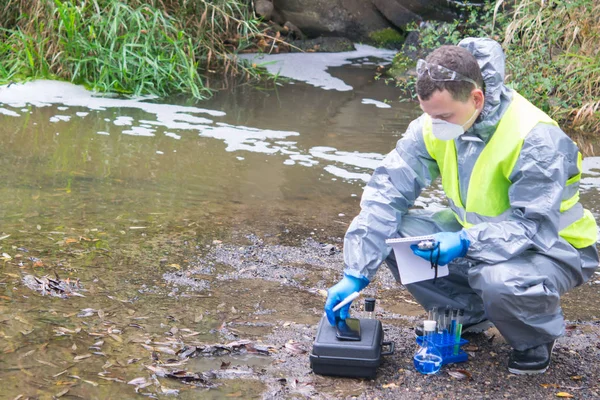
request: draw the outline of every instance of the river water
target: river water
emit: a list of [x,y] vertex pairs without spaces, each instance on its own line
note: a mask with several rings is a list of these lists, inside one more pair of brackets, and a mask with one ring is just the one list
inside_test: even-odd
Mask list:
[[[292,54],[252,60],[280,74],[276,84],[265,87],[242,85],[221,91],[209,100],[199,101],[185,97],[124,99],[97,95],[68,83],[37,81],[0,87],[0,183],[0,352],[0,398],[70,396],[89,399],[136,397],[134,388],[151,397],[163,397],[178,389],[179,398],[259,398],[265,388],[262,379],[224,376],[216,389],[201,389],[160,378],[153,381],[146,366],[157,360],[141,344],[159,346],[164,335],[209,343],[223,343],[237,339],[262,340],[273,325],[286,321],[310,324],[316,322],[323,299],[306,289],[324,289],[339,276],[341,237],[358,208],[362,189],[374,167],[392,149],[410,121],[421,113],[417,103],[399,99],[399,89],[374,78],[377,69],[391,59],[392,53],[358,45],[356,52],[333,54]],[[253,267],[231,270],[234,251],[254,251],[267,242],[279,263],[298,246],[309,256],[298,256],[293,265],[303,264],[306,284],[299,284],[292,275],[247,275]],[[600,300],[595,284],[582,286],[565,297],[564,310],[568,319],[597,319]],[[585,157],[582,201],[597,217],[600,213],[600,157]],[[208,358],[193,365],[197,371],[216,369],[232,361],[258,370],[270,362],[252,354]],[[67,299],[38,293],[31,277],[80,281]],[[333,244],[339,251],[330,275],[311,272],[311,249],[320,250],[321,244]],[[420,197],[416,206],[438,208],[443,200],[438,186]],[[265,323],[224,329],[241,316],[251,315]],[[396,314],[420,313],[411,302],[393,307]],[[264,304],[252,311],[249,302],[264,297]],[[147,378],[150,385],[128,384],[134,378]],[[295,281],[281,291],[282,281]],[[309,316],[302,310],[314,308]]]

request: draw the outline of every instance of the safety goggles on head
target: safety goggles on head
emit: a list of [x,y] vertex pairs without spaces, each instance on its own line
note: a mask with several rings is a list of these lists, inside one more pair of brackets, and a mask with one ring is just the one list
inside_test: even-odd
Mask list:
[[473,80],[459,73],[447,68],[440,65],[429,63],[422,59],[418,59],[416,70],[419,77],[423,76],[427,72],[430,78],[435,81],[465,81],[470,82],[475,85],[475,88],[479,88],[479,85]]

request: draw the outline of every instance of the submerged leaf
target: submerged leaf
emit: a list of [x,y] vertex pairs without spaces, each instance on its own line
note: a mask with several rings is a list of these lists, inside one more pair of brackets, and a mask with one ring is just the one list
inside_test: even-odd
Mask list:
[[558,397],[565,398],[572,398],[575,397],[571,394],[566,392],[559,392],[555,395]]
[[139,386],[145,384],[147,381],[148,380],[144,377],[139,377],[137,378],[136,378],[127,382],[127,384]]

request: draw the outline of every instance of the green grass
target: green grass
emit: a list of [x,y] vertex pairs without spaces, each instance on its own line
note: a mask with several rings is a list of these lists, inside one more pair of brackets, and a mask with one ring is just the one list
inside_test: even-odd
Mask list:
[[101,91],[139,95],[146,94],[161,96],[176,92],[187,92],[200,99],[210,94],[205,76],[217,70],[223,74],[236,73],[238,68],[232,60],[231,54],[248,44],[253,36],[259,34],[258,25],[246,3],[228,0],[206,1],[202,0],[142,1],[93,0],[88,1],[8,0],[8,4],[0,12],[0,21],[4,21],[0,33],[0,82],[43,78],[68,80]]
[[391,28],[388,28],[376,31],[369,34],[370,39],[378,46],[383,47],[389,48],[390,47],[395,48],[401,45],[404,40],[404,36],[396,30]]
[[[488,1],[484,8],[468,8],[464,19],[450,23],[434,23],[419,31],[421,48],[409,48],[404,51],[425,54],[442,44],[455,44],[465,37],[490,37],[502,43],[507,59],[507,84],[519,92],[558,121],[562,126],[587,135],[600,133],[600,56],[598,52],[600,45],[600,25],[598,19],[600,4],[597,0],[509,0]],[[408,65],[405,55],[399,53],[394,64],[399,84],[408,92],[414,92],[414,77],[401,75]]]

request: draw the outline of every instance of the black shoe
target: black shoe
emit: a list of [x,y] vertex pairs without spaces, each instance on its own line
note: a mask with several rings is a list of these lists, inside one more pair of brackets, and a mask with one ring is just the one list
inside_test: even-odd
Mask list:
[[[484,320],[474,324],[465,325],[462,330],[462,334],[470,334],[481,333],[493,326],[493,323],[488,320]],[[423,328],[422,324],[415,327],[415,336],[423,336]]]
[[522,351],[513,350],[510,356],[508,367],[510,373],[517,374],[541,374],[548,370],[555,341],[554,341]]

